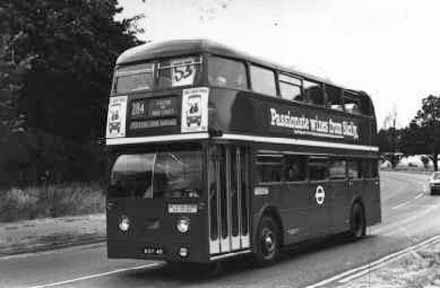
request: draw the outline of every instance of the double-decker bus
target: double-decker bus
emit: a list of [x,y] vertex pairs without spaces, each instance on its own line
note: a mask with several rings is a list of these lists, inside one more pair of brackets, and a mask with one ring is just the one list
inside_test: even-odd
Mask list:
[[381,222],[380,193],[378,170],[378,149],[375,143],[376,121],[372,101],[365,92],[344,88],[326,80],[259,59],[209,40],[177,40],[144,45],[127,50],[117,60],[109,105],[106,141],[112,161],[107,199],[107,245],[109,258],[157,259],[172,262],[204,263],[242,254],[253,254],[260,265],[273,263],[283,246],[326,235],[347,232],[354,238],[362,238],[366,233],[366,226]]

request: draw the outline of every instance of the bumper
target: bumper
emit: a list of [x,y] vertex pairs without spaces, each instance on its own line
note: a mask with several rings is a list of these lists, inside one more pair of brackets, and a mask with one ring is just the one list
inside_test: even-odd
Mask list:
[[[112,240],[107,240],[107,252],[108,258],[115,259],[137,259],[152,260],[176,262],[184,262],[203,263],[209,261],[206,254],[202,252],[202,249],[198,249],[196,245],[189,243],[174,243],[168,244],[138,241]],[[187,257],[182,257],[179,252],[181,248],[186,248],[188,252]]]

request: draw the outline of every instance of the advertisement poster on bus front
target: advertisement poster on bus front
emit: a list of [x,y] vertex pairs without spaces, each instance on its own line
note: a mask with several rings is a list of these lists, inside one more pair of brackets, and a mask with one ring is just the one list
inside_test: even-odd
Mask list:
[[181,125],[181,133],[200,132],[206,132],[208,128],[208,99],[209,89],[205,87],[198,88],[183,89],[182,102]]
[[108,112],[106,138],[112,138],[125,137],[126,127],[126,120],[127,100],[128,96],[121,96],[117,97],[111,97],[108,108]]

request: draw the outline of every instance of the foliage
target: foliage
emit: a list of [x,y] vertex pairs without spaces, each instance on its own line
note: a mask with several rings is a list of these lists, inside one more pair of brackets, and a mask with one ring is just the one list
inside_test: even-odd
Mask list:
[[377,141],[379,148],[380,153],[382,154],[385,159],[391,162],[392,168],[395,168],[398,163],[400,159],[399,153],[396,152],[400,151],[401,134],[401,130],[391,127],[387,129],[381,129],[378,133],[377,137]]
[[26,75],[21,105],[22,112],[26,113],[28,125],[37,128],[73,139],[81,139],[94,138],[103,134],[103,129],[105,105],[110,87],[113,66],[116,58],[122,51],[139,43],[134,34],[139,31],[131,28],[139,17],[120,22],[114,21],[114,16],[121,11],[116,0],[98,0],[94,1],[82,0],[41,0],[35,1],[18,0],[10,2],[7,8],[13,35],[23,34],[15,44],[15,56],[20,60],[29,55],[35,55],[32,64],[31,72]]
[[421,155],[420,158],[423,164],[425,169],[428,168],[429,162],[430,161],[429,157],[428,157],[425,155]]
[[[65,171],[63,178],[81,174],[81,167],[93,166],[103,158],[101,149],[96,149],[97,138],[102,140],[104,133],[106,106],[112,78],[112,70],[117,56],[126,49],[141,43],[136,37],[136,33],[143,32],[135,24],[142,16],[116,21],[115,16],[123,10],[117,6],[117,0],[15,0],[5,2],[0,9],[0,27],[1,31],[0,54],[0,149],[3,153],[0,157],[0,184],[5,181],[17,183],[17,177],[22,177],[23,171],[32,171],[25,178],[31,178],[32,182],[38,181],[46,171]],[[80,169],[71,169],[73,164]],[[97,153],[84,153],[84,151],[93,151]]]
[[38,218],[57,217],[69,215],[76,215],[96,213],[102,213],[104,210],[104,194],[102,188],[96,183],[91,184],[77,183],[71,183],[62,185],[31,186],[24,189],[12,188],[0,193],[0,222],[8,222],[20,220],[26,220]]
[[417,113],[417,114],[408,127],[403,130],[401,144],[403,153],[412,155],[417,154],[428,154],[434,165],[434,170],[438,171],[438,155],[440,152],[440,97],[431,95],[422,100],[422,108]]

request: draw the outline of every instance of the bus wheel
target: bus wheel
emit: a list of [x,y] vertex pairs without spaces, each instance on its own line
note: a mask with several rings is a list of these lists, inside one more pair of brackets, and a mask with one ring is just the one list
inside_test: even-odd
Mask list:
[[267,216],[263,216],[258,227],[258,232],[256,240],[256,261],[258,266],[266,266],[271,264],[275,262],[279,254],[279,228],[277,222],[271,217]]
[[355,203],[352,209],[350,220],[350,231],[351,237],[355,240],[357,240],[363,238],[366,234],[366,222],[364,210],[362,206],[358,203]]

